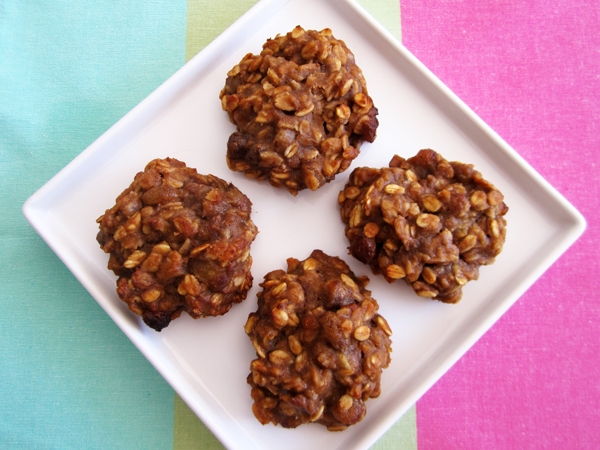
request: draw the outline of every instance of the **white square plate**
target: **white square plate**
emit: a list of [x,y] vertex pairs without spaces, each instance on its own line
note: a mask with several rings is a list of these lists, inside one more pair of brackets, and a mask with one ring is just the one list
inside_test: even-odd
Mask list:
[[[263,0],[70,163],[27,201],[23,208],[26,218],[116,323],[211,430],[229,448],[278,449],[284,441],[287,449],[325,448],[334,449],[368,448],[457,360],[582,233],[586,223],[580,214],[416,59],[352,0]],[[263,426],[253,417],[247,376],[255,352],[242,328],[249,313],[256,308],[256,288],[268,271],[286,267],[286,257],[304,259],[316,248],[345,259],[357,275],[368,275],[372,281],[369,287],[394,331],[392,363],[382,376],[382,396],[367,402],[367,414],[361,422],[340,433],[328,432],[323,426],[312,424],[289,430],[271,425]],[[107,257],[96,244],[97,219],[151,159],[169,156],[182,160],[202,173],[211,173],[232,182],[253,201],[253,219],[260,231],[252,247],[254,284],[246,300],[222,317],[193,320],[185,314],[159,334],[148,328],[116,297],[114,276],[106,269]],[[225,160],[226,141],[234,128],[223,111],[218,96],[229,70],[248,52],[259,53],[266,39],[291,30],[299,24],[308,29],[332,28],[335,37],[345,41],[362,69],[379,114],[378,136],[374,144],[365,144],[350,170],[316,192],[303,191],[296,197],[228,170]],[[480,279],[465,286],[462,302],[452,306],[419,298],[402,282],[390,285],[348,255],[343,223],[339,219],[337,196],[352,169],[359,166],[385,167],[395,153],[409,158],[423,148],[434,148],[447,159],[471,163],[503,192],[509,209],[507,239],[503,252],[491,266],[481,268]]]

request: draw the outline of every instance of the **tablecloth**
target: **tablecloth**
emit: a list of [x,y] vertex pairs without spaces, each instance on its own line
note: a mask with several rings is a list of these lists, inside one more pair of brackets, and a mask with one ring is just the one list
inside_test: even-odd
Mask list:
[[[0,219],[0,448],[15,449],[178,449],[223,448],[83,288],[22,217],[21,208],[26,199],[256,2],[252,0],[137,0],[97,2],[88,0],[24,1],[0,0],[0,178],[3,210]],[[600,413],[599,264],[596,250],[600,244],[598,221],[600,128],[600,5],[594,0],[553,1],[499,0],[364,0],[359,2],[583,213],[589,229],[419,402],[374,445],[377,449],[504,448],[596,448]]]

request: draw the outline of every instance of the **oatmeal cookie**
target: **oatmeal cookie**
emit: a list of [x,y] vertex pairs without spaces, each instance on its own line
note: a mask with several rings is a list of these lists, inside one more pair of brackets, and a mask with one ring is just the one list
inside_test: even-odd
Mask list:
[[491,264],[502,249],[506,233],[506,221],[504,217],[508,210],[502,193],[469,164],[447,161],[433,150],[425,149],[407,160],[395,155],[387,168],[378,169],[362,167],[354,170],[338,199],[351,254],[357,259],[370,266],[375,274],[382,274],[389,283],[403,278],[419,296],[432,298],[448,303],[457,303],[462,295],[462,288],[467,282],[478,278],[480,266]]
[[160,331],[184,311],[194,318],[221,315],[245,298],[252,284],[250,247],[258,231],[251,219],[251,201],[233,185],[212,175],[201,175],[174,158],[153,160],[116,199],[116,204],[98,219],[100,230],[96,238],[103,250],[110,254],[108,268],[118,276],[117,291],[119,297],[154,330]]
[[290,32],[267,41],[259,55],[248,54],[230,71],[220,95],[222,106],[237,129],[229,138],[227,146],[227,162],[231,170],[243,172],[249,177],[261,180],[267,179],[274,187],[283,187],[294,195],[304,188],[315,190],[334,179],[335,175],[347,169],[358,153],[363,141],[374,142],[378,125],[377,112],[369,95],[361,69],[356,65],[354,56],[344,42],[333,37],[331,30],[306,31],[299,26]]
[[251,387],[254,414],[261,423],[279,424],[286,428],[294,428],[304,423],[315,422],[323,425],[332,431],[339,431],[360,421],[366,413],[365,400],[380,396],[380,379],[382,372],[390,363],[391,341],[391,330],[385,319],[378,314],[378,303],[365,288],[369,278],[355,276],[344,261],[316,249],[307,260],[287,259],[288,269],[271,271],[260,286],[264,289],[258,293],[258,310],[250,314],[244,329],[255,347],[258,358],[252,361],[247,380]]

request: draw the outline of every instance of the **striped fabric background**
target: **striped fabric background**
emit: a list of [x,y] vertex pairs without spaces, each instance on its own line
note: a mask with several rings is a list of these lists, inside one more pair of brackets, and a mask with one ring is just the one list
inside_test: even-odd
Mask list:
[[[130,0],[99,2],[92,0],[0,0],[0,283],[0,449],[218,449],[223,448],[156,371],[122,333],[22,217],[21,210],[24,201],[247,10],[257,0]],[[588,231],[506,315],[375,445],[376,449],[598,448],[597,428],[600,421],[600,301],[600,264],[596,252],[600,247],[598,166],[600,159],[600,7],[596,0],[542,1],[514,0],[358,0],[366,8],[578,208],[588,220]]]

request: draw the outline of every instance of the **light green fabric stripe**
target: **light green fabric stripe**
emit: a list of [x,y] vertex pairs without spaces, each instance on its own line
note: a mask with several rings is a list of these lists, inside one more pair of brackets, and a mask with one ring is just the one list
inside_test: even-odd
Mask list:
[[[221,33],[238,18],[255,4],[258,0],[223,0],[219,3],[212,0],[188,0],[188,9],[186,39],[186,60],[190,59]],[[360,4],[393,35],[400,40],[401,36],[400,4],[399,0],[394,1],[386,0],[358,0]]]
[[376,444],[371,447],[371,450],[417,450],[417,435],[416,412],[416,405],[413,405],[377,442]]
[[[188,0],[188,11],[186,41],[186,59],[189,60],[252,6],[256,3],[256,0],[224,0],[217,4],[214,0]],[[191,450],[195,449],[212,450],[224,448],[205,425],[200,421],[179,396],[175,395],[174,420],[174,450]],[[371,449],[375,450],[417,450],[416,406],[412,406],[405,414]],[[359,3],[395,37],[401,40],[400,13],[400,0],[359,0]]]
[[224,449],[223,445],[217,440],[211,432],[198,418],[179,396],[175,394],[174,421],[174,441],[173,450],[192,450],[196,449],[209,450],[220,450]]
[[[220,450],[225,449],[222,445],[179,396],[175,395],[174,422],[174,443],[173,450]],[[416,406],[413,406],[403,415],[401,419],[388,430],[370,450],[417,450]]]
[[400,0],[357,0],[360,5],[364,8],[384,27],[395,37],[399,40],[401,40],[401,15]]
[[236,20],[255,4],[259,0],[188,0],[188,9],[186,39],[186,59],[189,60],[220,34]]

